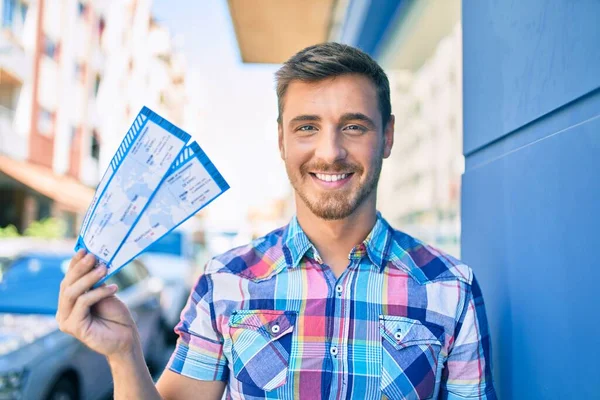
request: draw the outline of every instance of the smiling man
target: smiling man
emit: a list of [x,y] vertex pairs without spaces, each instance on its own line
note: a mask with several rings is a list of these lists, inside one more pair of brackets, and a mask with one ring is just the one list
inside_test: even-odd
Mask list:
[[126,308],[113,294],[116,288],[104,287],[88,291],[104,271],[92,271],[93,257],[77,254],[61,288],[60,327],[108,357],[113,372],[116,399],[220,399],[225,389],[227,399],[495,399],[490,362],[490,341],[481,291],[470,268],[453,257],[391,227],[376,210],[376,191],[383,160],[391,154],[394,138],[394,118],[391,114],[389,82],[383,70],[365,53],[345,45],[330,43],[310,47],[293,56],[277,73],[277,90],[279,105],[279,149],[296,196],[296,216],[287,225],[243,247],[232,250],[211,260],[194,288],[177,329],[180,339],[168,365],[155,388],[145,366],[135,326]]

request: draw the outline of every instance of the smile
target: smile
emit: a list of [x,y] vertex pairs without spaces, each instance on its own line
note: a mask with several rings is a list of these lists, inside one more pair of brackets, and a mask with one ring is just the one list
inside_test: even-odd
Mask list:
[[345,174],[325,174],[316,173],[312,174],[315,176],[320,180],[326,182],[335,182],[340,181],[347,178],[347,177],[351,175],[347,173]]
[[331,174],[327,173],[309,173],[313,181],[318,187],[324,190],[336,190],[344,188],[349,186],[355,173],[350,173]]

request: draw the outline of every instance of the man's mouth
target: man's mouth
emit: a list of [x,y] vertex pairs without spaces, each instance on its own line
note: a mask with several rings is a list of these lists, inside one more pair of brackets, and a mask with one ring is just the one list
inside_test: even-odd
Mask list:
[[346,186],[350,182],[352,177],[353,177],[354,173],[338,173],[334,174],[330,173],[319,173],[313,172],[309,174],[315,183],[320,187],[327,190],[334,189],[340,189]]
[[347,178],[351,175],[351,173],[335,174],[312,173],[311,173],[313,175],[318,179],[325,182],[335,182],[343,180]]

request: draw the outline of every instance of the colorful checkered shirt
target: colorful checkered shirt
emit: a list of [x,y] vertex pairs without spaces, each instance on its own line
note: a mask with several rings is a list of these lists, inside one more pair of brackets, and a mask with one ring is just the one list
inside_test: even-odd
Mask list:
[[351,251],[347,268],[338,279],[324,263],[295,218],[287,225],[246,246],[234,249],[210,261],[192,292],[176,330],[180,337],[169,364],[171,370],[188,377],[203,380],[227,381],[226,399],[496,399],[490,364],[490,341],[481,291],[470,268],[454,258],[390,227],[379,214],[377,222],[365,241]]

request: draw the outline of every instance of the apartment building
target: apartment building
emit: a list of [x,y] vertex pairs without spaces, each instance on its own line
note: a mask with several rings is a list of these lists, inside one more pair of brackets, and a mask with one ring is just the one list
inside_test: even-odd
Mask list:
[[173,47],[169,32],[156,23],[151,14],[152,0],[0,0],[0,150],[0,227],[12,224],[22,231],[34,220],[57,216],[67,222],[68,236],[75,233],[103,171],[135,116],[142,106],[149,106],[176,123],[180,123],[185,105],[185,63]]
[[464,158],[462,154],[462,88],[461,35],[460,25],[456,25],[450,34],[441,40],[421,67],[413,71],[408,69],[388,70],[390,80],[392,109],[396,116],[395,141],[391,157],[385,161],[379,187],[379,208],[394,225],[430,243],[440,246],[455,255],[459,255],[460,227],[460,192],[461,176],[464,170]]

